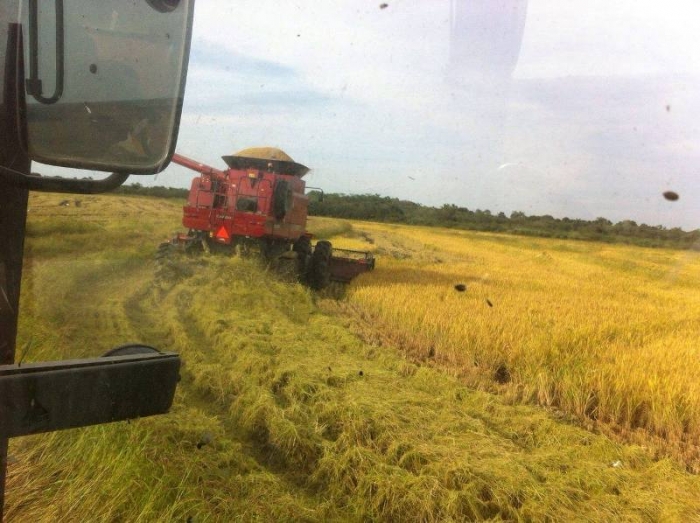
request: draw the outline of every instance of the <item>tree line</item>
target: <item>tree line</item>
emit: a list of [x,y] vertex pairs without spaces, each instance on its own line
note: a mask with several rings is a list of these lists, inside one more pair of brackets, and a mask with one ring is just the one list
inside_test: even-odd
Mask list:
[[136,181],[135,183],[128,185],[123,185],[112,192],[119,194],[139,195],[153,197],[170,198],[177,198],[186,199],[190,189],[166,187],[162,186],[146,187]]
[[[404,200],[372,194],[353,195],[341,194],[324,194],[322,199],[320,192],[310,191],[309,215],[413,225],[435,226],[491,232],[503,232],[531,236],[631,244],[648,247],[663,247],[700,250],[700,229],[685,231],[678,227],[670,228],[658,225],[639,224],[632,220],[625,220],[615,223],[602,217],[591,220],[564,218],[555,218],[550,215],[530,215],[517,211],[512,212],[509,216],[502,212],[494,214],[487,210],[474,210],[450,204],[435,207],[427,206]],[[186,199],[189,189],[165,187],[144,187],[139,182],[121,187],[114,192],[122,194],[131,194],[148,196]]]
[[373,194],[356,195],[336,194],[325,194],[321,201],[319,193],[312,192],[309,210],[311,215],[416,225],[435,226],[493,232],[504,232],[521,235],[632,244],[649,247],[663,247],[700,250],[700,229],[685,231],[677,227],[669,228],[659,225],[639,224],[632,220],[626,220],[615,223],[602,217],[591,220],[564,218],[555,218],[550,215],[528,215],[518,211],[512,212],[509,216],[502,212],[494,214],[487,210],[474,210],[449,204],[438,207],[426,206],[412,202]]

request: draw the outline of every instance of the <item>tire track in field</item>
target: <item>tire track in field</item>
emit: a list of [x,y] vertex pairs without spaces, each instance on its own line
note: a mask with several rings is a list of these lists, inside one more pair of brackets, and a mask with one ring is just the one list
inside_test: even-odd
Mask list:
[[[217,373],[226,373],[228,369],[211,348],[216,342],[201,328],[190,309],[192,297],[191,291],[185,287],[186,279],[174,283],[168,282],[160,286],[156,274],[149,283],[128,297],[124,303],[128,319],[134,331],[142,333],[144,342],[152,345],[160,350],[178,352],[182,360],[180,372],[181,380],[178,386],[175,402],[198,410],[206,416],[215,418],[223,430],[223,438],[238,445],[244,457],[253,461],[263,474],[273,474],[284,491],[312,506],[318,502],[309,488],[294,480],[293,472],[270,457],[269,450],[236,426],[231,414],[232,404],[236,399],[235,392],[230,390],[217,390],[214,383],[203,380],[193,368],[218,367]],[[202,435],[205,441],[210,435]]]

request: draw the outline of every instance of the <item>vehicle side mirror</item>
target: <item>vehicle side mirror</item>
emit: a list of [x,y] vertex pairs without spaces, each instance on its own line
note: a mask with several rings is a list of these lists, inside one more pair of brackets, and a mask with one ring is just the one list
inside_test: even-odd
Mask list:
[[314,191],[318,191],[318,202],[323,202],[324,200],[324,191],[320,188],[307,186],[306,188],[307,190],[310,189]]
[[137,174],[153,174],[165,168],[174,152],[182,106],[189,51],[194,0],[138,0],[131,2],[116,0],[57,0],[50,2],[22,0],[20,20],[24,36],[22,57],[25,73],[26,129],[21,133],[29,158],[43,163],[68,167]]

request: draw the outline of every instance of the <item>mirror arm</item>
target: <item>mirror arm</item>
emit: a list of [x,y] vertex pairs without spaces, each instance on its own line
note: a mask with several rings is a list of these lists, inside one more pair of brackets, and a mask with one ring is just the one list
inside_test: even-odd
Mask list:
[[318,191],[321,193],[318,201],[321,202],[323,202],[324,198],[324,192],[322,188],[316,187],[306,186],[305,189],[308,190],[310,190],[309,189]]
[[108,192],[120,186],[127,180],[130,175],[123,173],[113,173],[105,179],[99,180],[86,180],[70,179],[58,177],[46,177],[33,173],[27,176],[17,171],[4,167],[0,167],[0,175],[15,185],[25,188],[32,191],[62,193],[95,194]]

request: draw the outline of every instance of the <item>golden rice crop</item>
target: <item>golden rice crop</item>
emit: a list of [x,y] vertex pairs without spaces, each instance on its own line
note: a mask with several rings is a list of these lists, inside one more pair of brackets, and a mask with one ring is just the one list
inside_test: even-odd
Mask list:
[[[555,406],[582,418],[630,429],[643,429],[672,443],[683,443],[688,453],[700,440],[700,346],[697,342],[700,325],[700,253],[561,240],[541,239],[450,230],[357,223],[354,229],[374,238],[374,243],[364,246],[381,254],[375,271],[362,277],[348,297],[348,306],[417,360],[434,362],[477,387],[500,391],[517,400]],[[456,292],[454,285],[465,284],[465,292]],[[696,468],[698,455],[689,455]]]

